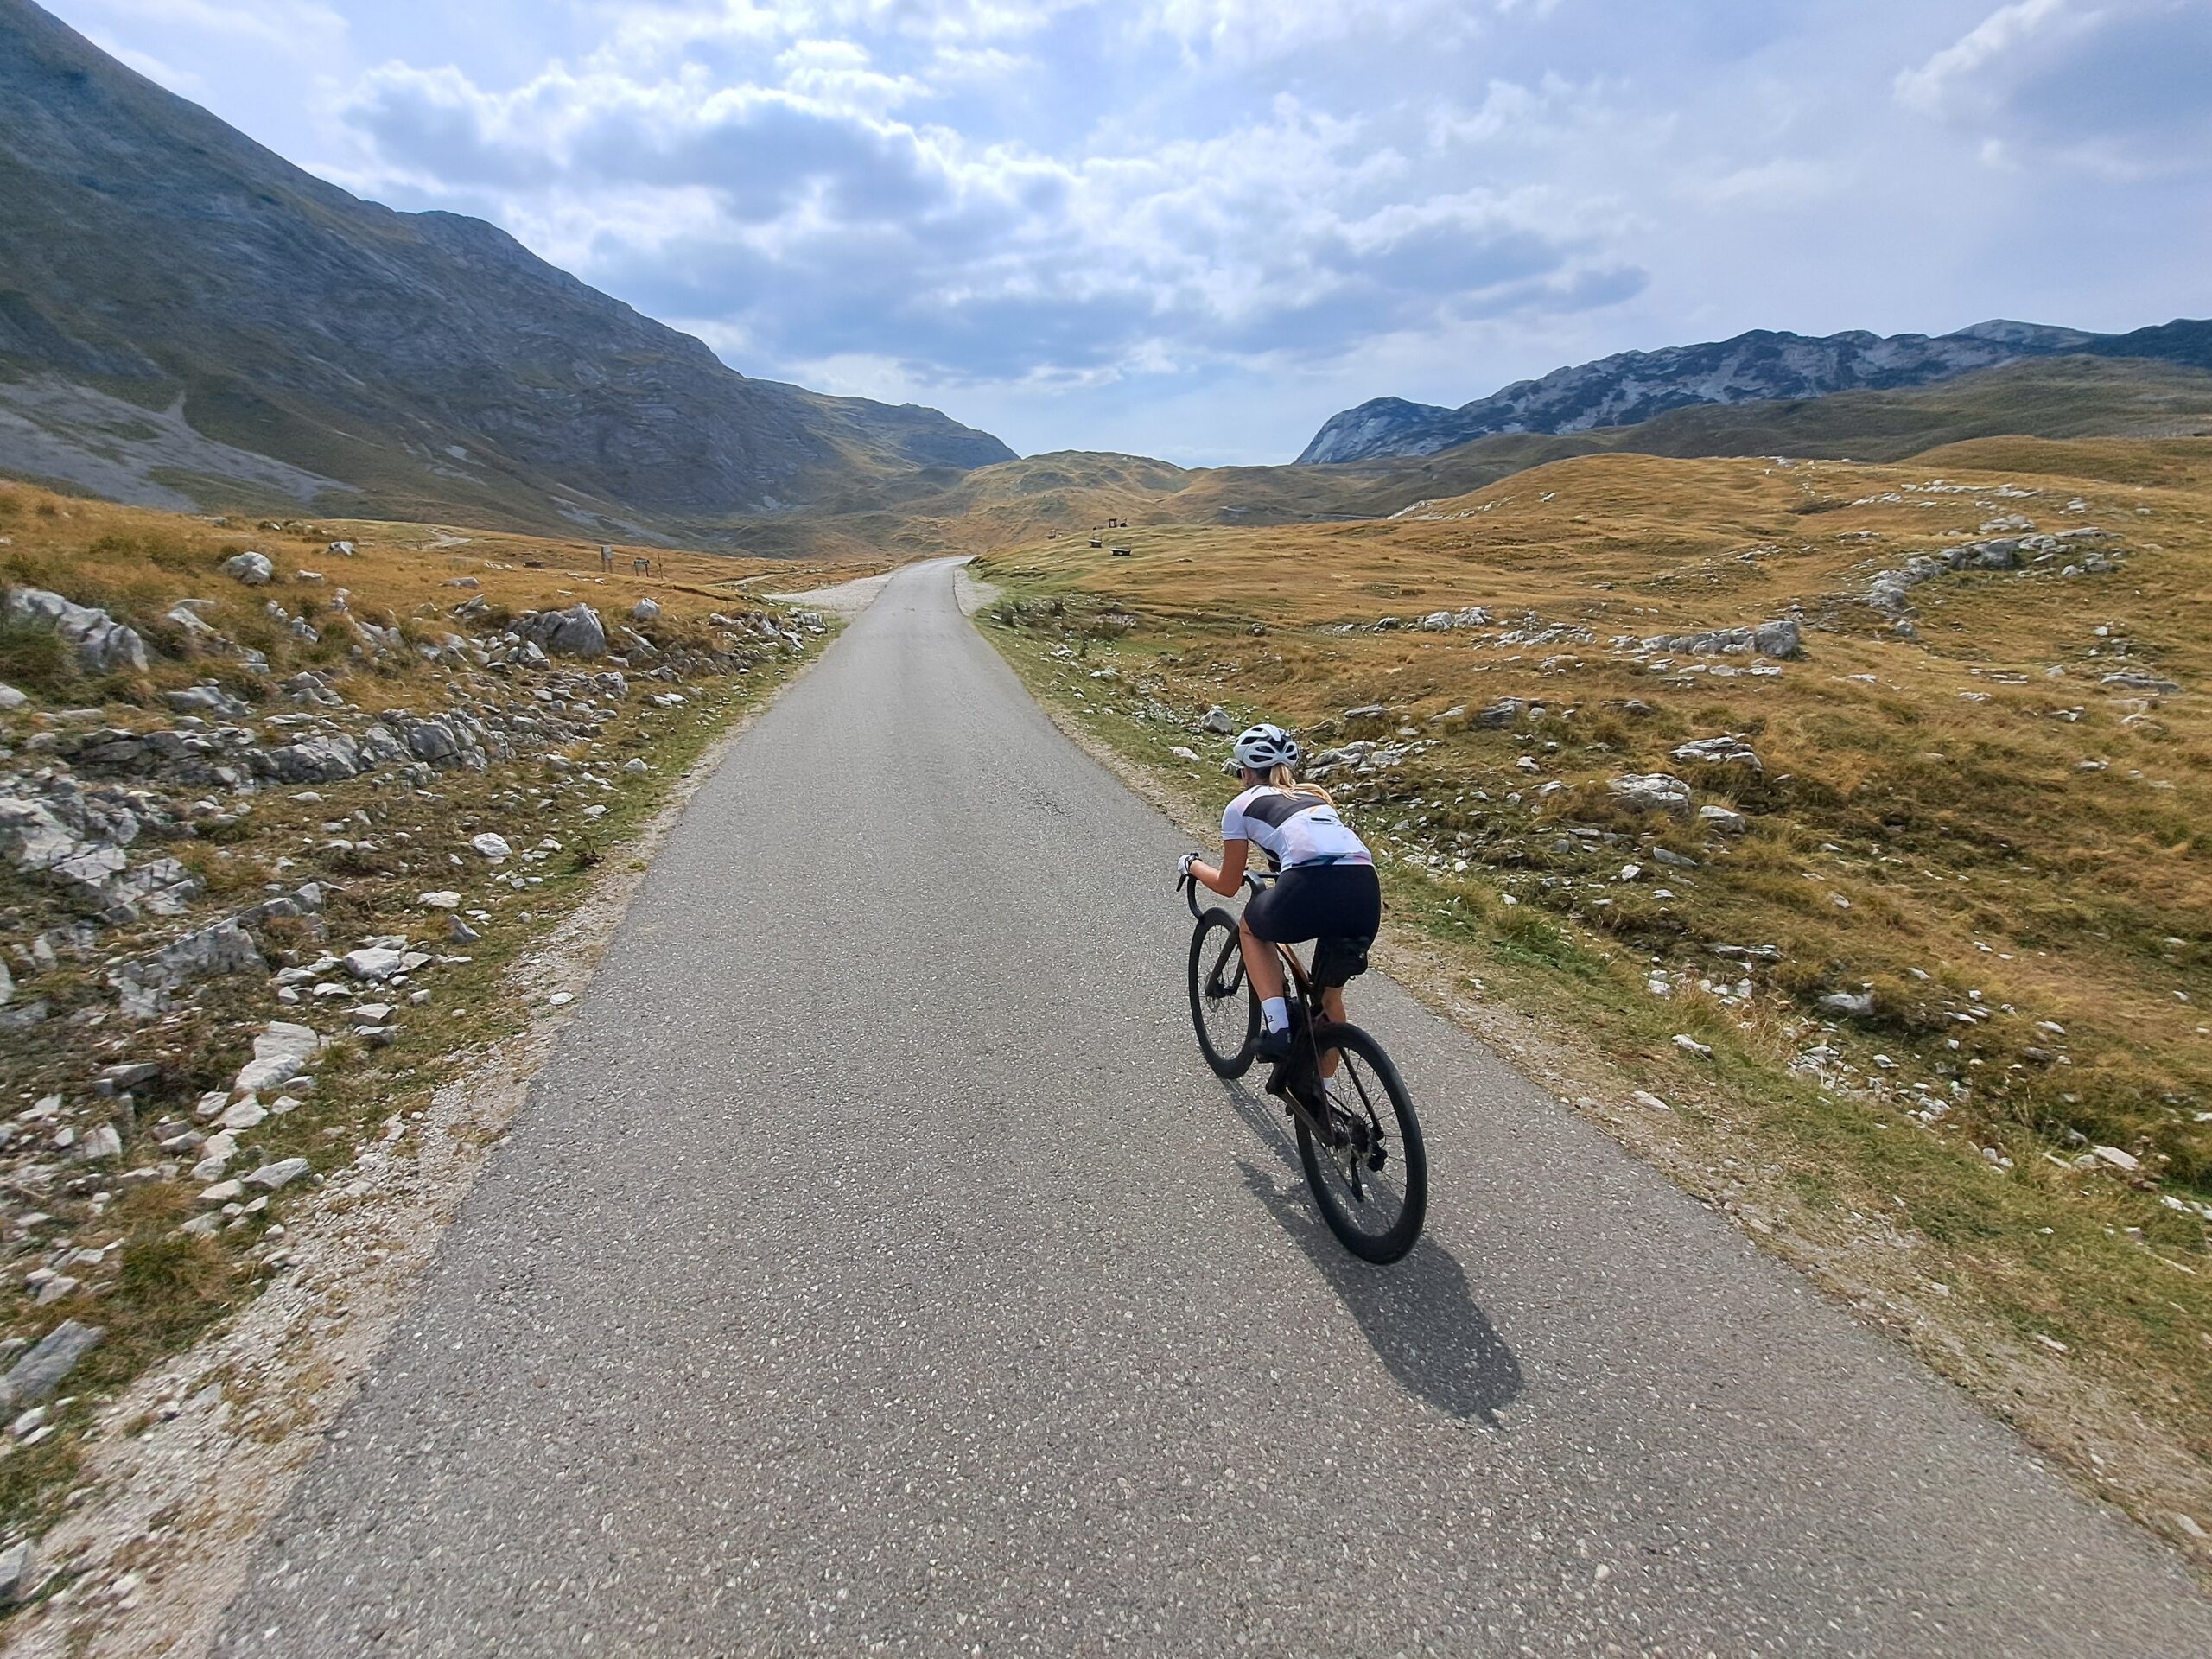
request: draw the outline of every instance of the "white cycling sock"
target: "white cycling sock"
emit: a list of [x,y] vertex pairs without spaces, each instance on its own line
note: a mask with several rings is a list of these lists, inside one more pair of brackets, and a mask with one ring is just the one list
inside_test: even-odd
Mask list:
[[1282,997],[1263,999],[1261,1005],[1263,1021],[1267,1029],[1271,1032],[1283,1031],[1288,1027],[1289,1022],[1287,999]]

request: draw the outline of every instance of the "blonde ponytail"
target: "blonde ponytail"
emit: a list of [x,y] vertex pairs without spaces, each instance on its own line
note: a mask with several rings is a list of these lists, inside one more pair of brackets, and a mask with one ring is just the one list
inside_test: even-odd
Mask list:
[[1317,784],[1298,782],[1291,767],[1279,763],[1268,772],[1266,781],[1270,787],[1317,797],[1333,809],[1337,804],[1329,792]]

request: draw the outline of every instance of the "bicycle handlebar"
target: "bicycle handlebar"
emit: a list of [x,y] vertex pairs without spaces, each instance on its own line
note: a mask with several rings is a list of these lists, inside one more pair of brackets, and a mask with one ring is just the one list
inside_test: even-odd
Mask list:
[[[1193,874],[1179,874],[1177,887],[1185,899],[1186,905],[1195,919],[1201,912],[1198,894],[1200,885]],[[1267,881],[1275,880],[1279,873],[1273,871],[1256,871],[1247,868],[1240,884],[1255,893],[1262,890]]]

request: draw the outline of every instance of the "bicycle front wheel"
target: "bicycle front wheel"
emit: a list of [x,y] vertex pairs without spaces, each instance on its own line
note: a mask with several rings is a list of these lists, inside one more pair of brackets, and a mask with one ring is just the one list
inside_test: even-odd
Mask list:
[[1192,1016],[1203,1055],[1212,1071],[1224,1078],[1240,1077],[1250,1066],[1261,1014],[1247,982],[1236,917],[1217,906],[1201,914],[1192,938],[1189,958],[1189,995]]
[[1395,1065],[1376,1039],[1354,1026],[1327,1027],[1325,1038],[1339,1056],[1334,1075],[1321,1084],[1315,1104],[1325,1104],[1330,1136],[1326,1145],[1301,1121],[1298,1128],[1299,1148],[1306,1177],[1323,1217],[1341,1243],[1356,1256],[1376,1264],[1397,1262],[1414,1248],[1424,1223],[1428,1192],[1425,1147],[1413,1104]]

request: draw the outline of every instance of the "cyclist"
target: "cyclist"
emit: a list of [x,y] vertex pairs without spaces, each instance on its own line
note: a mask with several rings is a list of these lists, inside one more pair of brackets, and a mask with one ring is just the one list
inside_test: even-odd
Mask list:
[[1224,811],[1224,855],[1217,868],[1190,853],[1181,858],[1181,870],[1219,894],[1233,897],[1242,886],[1251,844],[1256,842],[1280,875],[1276,883],[1251,898],[1240,924],[1240,944],[1249,982],[1261,1000],[1263,1028],[1255,1050],[1261,1058],[1281,1063],[1291,1055],[1291,1036],[1283,968],[1273,945],[1316,940],[1312,976],[1329,1021],[1344,1021],[1343,987],[1363,970],[1382,916],[1380,887],[1370,851],[1343,821],[1325,790],[1294,780],[1301,750],[1288,731],[1263,722],[1248,728],[1236,739],[1233,752],[1244,787]]

